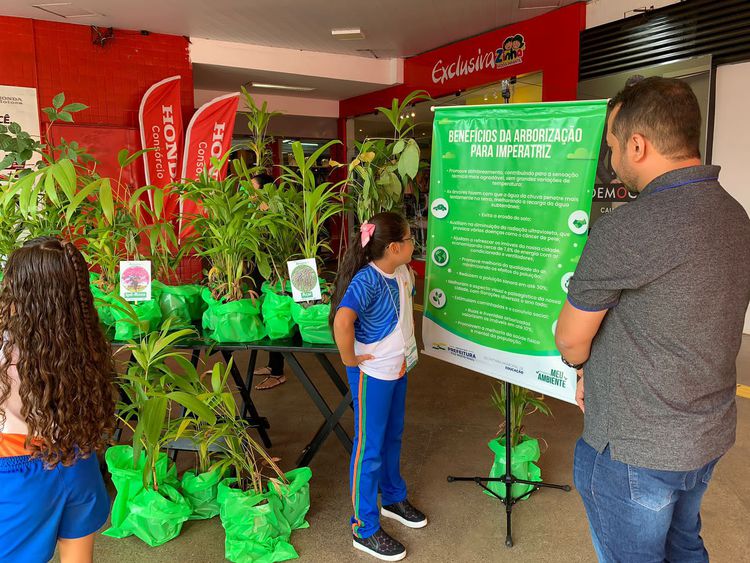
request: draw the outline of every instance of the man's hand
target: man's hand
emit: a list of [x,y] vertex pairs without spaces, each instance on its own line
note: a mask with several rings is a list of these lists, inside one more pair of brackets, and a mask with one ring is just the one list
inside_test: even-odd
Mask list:
[[368,360],[374,359],[374,355],[367,354],[365,355],[361,355],[355,356],[353,361],[347,361],[342,357],[343,364],[348,367],[357,367],[362,363]]
[[582,412],[585,412],[584,385],[584,377],[583,368],[577,371],[578,378],[575,397],[577,405],[578,405]]

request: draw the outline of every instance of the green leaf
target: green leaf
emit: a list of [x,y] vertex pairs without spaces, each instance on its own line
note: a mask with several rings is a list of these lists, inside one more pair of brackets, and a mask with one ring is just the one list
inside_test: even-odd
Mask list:
[[142,420],[139,421],[139,425],[142,423],[144,427],[143,432],[144,439],[149,446],[153,446],[158,445],[164,426],[165,419],[167,414],[168,401],[166,397],[152,397],[145,401],[142,411]]
[[47,115],[51,122],[52,121],[56,121],[58,118],[58,114],[55,108],[47,107],[42,110],[46,115]]
[[399,174],[404,178],[408,177],[414,179],[417,173],[419,166],[420,152],[418,144],[413,139],[409,139],[399,159],[398,166]]
[[74,103],[76,102],[69,104],[62,108],[64,111],[72,113],[78,112],[89,108],[90,107],[82,103]]
[[72,115],[69,113],[64,111],[60,111],[58,114],[58,118],[62,121],[68,122],[70,123],[74,122]]
[[161,218],[163,210],[164,198],[164,190],[157,188],[153,192],[153,201],[154,215],[159,218]]
[[187,393],[180,391],[174,391],[167,394],[168,398],[178,403],[196,415],[205,422],[212,425],[216,423],[216,416],[208,406],[201,402],[193,396]]
[[17,123],[14,122],[9,125],[8,130],[11,134],[17,135],[22,132],[21,126]]
[[[136,151],[128,156],[127,153],[127,149],[122,149],[118,154],[118,161],[121,167],[124,168],[130,165],[147,152],[151,152],[156,150],[156,148],[147,148]],[[124,151],[126,157],[121,160],[120,157]]]
[[60,92],[53,98],[52,103],[54,108],[59,109],[61,108],[65,101],[65,96],[63,92]]
[[99,202],[103,213],[110,224],[114,224],[114,204],[111,185],[109,178],[102,178],[99,193]]
[[120,167],[124,167],[125,166],[125,162],[127,158],[129,153],[127,148],[123,148],[118,152],[117,159],[120,166]]
[[14,161],[14,157],[12,155],[8,155],[6,156],[0,160],[0,171],[1,171],[9,167]]

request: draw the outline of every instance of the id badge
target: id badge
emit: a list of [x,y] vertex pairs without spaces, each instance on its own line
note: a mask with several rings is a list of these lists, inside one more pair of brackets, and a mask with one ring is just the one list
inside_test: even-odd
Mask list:
[[418,352],[416,339],[413,335],[407,343],[405,347],[405,354],[406,368],[407,372],[411,371],[416,365],[418,361]]

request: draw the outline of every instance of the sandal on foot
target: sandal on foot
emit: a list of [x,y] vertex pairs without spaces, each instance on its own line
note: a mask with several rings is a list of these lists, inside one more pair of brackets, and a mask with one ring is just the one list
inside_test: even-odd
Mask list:
[[268,375],[262,382],[255,386],[255,390],[268,390],[280,385],[286,382],[286,377],[283,375]]
[[267,367],[264,367],[256,368],[253,373],[256,376],[271,376],[272,374],[271,368],[266,366]]

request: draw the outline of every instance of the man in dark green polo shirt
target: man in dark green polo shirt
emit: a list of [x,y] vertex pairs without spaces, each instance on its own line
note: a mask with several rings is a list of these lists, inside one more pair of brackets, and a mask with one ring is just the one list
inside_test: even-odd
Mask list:
[[637,199],[601,218],[593,228],[568,290],[568,299],[558,319],[556,341],[564,362],[580,369],[577,402],[585,414],[585,429],[575,451],[574,480],[586,507],[594,545],[601,561],[646,563],[709,561],[700,533],[700,505],[718,459],[734,444],[736,421],[735,393],[736,381],[735,363],[750,295],[750,221],[745,210],[718,184],[719,166],[701,166],[699,143],[701,119],[698,103],[690,88],[682,81],[652,77],[625,88],[610,103],[607,132],[614,170],[627,188],[639,192]]

